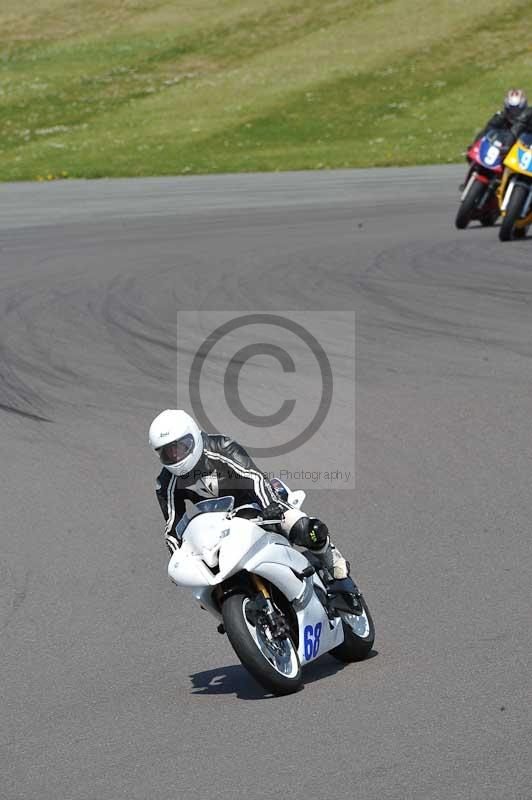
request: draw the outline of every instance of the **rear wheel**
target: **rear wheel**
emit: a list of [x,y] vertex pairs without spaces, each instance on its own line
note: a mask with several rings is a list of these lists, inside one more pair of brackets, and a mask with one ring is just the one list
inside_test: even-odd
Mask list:
[[359,599],[362,609],[362,614],[351,614],[344,611],[339,611],[344,632],[344,642],[329,652],[337,659],[344,662],[354,662],[362,660],[368,656],[373,646],[375,635],[375,627],[365,599],[360,594]]
[[523,208],[528,194],[529,189],[521,184],[516,184],[513,189],[508,206],[499,231],[499,239],[502,241],[509,241],[512,237],[513,233],[515,236],[514,228],[516,220],[518,219]]
[[486,188],[484,184],[475,179],[470,185],[468,190],[460,205],[455,221],[455,226],[459,229],[465,229],[471,220],[474,212],[484,193]]
[[223,623],[230,642],[242,664],[263,687],[277,695],[284,695],[297,691],[302,683],[302,672],[296,648],[289,636],[273,636],[266,621],[252,612],[253,600],[244,593],[237,593],[227,598],[224,602],[222,608]]

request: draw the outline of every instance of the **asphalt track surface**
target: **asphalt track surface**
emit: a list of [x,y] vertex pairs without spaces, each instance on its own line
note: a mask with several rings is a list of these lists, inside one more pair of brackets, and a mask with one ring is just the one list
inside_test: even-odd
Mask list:
[[[532,797],[531,634],[532,240],[500,244],[494,229],[453,229],[461,167],[423,169],[1,186],[0,255],[0,434],[2,446],[2,520],[0,537],[1,797],[5,800],[149,800],[274,797],[379,800],[528,800]],[[175,401],[175,308],[356,310],[357,329],[356,490],[310,491],[307,506],[325,519],[353,564],[377,623],[374,657],[344,668],[327,656],[307,668],[305,690],[287,698],[268,698],[240,666],[229,645],[187,593],[168,582],[159,511],[153,496],[154,460],[145,443],[150,418]]]

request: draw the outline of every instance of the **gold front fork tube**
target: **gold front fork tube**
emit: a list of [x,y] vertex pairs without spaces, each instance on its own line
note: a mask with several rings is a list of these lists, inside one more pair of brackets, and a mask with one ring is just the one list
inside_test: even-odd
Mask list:
[[258,591],[263,595],[265,599],[270,599],[270,594],[266,586],[263,581],[260,577],[256,575],[252,575],[252,579]]

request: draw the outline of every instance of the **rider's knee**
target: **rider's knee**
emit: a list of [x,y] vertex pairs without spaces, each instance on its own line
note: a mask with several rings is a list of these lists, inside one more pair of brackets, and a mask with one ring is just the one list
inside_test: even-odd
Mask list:
[[328,537],[328,528],[322,521],[316,518],[302,517],[291,527],[289,534],[289,539],[293,544],[313,550],[321,550],[327,545]]

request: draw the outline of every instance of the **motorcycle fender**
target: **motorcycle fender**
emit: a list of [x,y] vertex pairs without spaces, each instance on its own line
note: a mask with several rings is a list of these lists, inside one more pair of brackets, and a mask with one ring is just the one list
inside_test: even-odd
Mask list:
[[488,177],[480,174],[479,172],[475,173],[475,180],[485,185],[489,185],[491,181],[492,180]]
[[297,613],[299,629],[298,655],[301,663],[304,666],[342,643],[344,639],[343,627],[340,618],[329,619],[321,603],[314,594],[306,607]]

